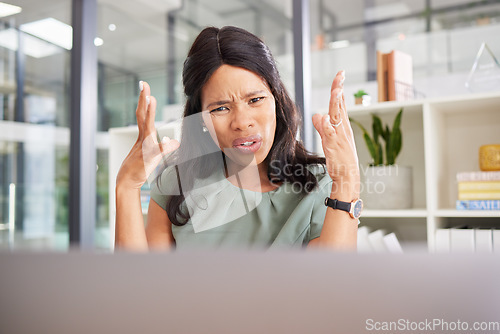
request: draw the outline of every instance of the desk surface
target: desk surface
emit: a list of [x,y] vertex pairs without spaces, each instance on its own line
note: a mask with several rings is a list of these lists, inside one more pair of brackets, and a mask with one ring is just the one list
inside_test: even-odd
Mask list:
[[500,323],[500,257],[459,255],[354,255],[296,251],[290,252],[235,252],[152,254],[94,254],[84,253],[52,254],[0,253],[0,333],[311,333],[364,333],[387,322],[394,322],[404,326],[436,321],[461,322],[489,321]]

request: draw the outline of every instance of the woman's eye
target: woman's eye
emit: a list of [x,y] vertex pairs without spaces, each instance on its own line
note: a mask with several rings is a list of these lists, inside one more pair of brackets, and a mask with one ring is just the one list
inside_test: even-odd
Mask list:
[[226,113],[230,110],[227,107],[221,106],[217,108],[210,111],[212,113],[217,114],[221,114]]
[[260,101],[264,100],[265,97],[255,97],[254,99],[253,97],[250,101],[250,103],[256,103]]

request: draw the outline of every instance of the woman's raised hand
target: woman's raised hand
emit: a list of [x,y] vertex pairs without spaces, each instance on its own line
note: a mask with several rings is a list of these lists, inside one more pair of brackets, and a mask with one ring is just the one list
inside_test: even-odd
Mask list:
[[328,114],[324,115],[316,114],[313,117],[313,123],[321,138],[323,150],[325,155],[328,172],[333,181],[333,186],[332,191],[340,192],[349,201],[359,197],[360,177],[357,153],[353,133],[346,110],[343,92],[343,85],[345,78],[345,72],[341,71],[337,73],[331,87],[331,93]]
[[145,82],[140,81],[140,94],[136,114],[139,133],[137,140],[122,164],[118,173],[116,186],[122,186],[128,188],[140,188],[146,181],[148,177],[162,160],[163,156],[177,149],[180,145],[177,140],[164,137],[160,143],[158,143],[154,121],[155,121],[156,99],[150,95],[150,86]]

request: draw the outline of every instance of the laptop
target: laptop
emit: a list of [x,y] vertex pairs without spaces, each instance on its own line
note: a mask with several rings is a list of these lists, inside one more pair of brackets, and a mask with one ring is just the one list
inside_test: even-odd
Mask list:
[[[132,253],[101,254],[72,252],[68,253],[0,253],[0,333],[254,333],[354,333],[445,332],[500,333],[500,257],[493,255],[442,255],[414,254],[410,255],[342,254],[323,251],[255,251],[251,252],[188,252],[136,254]],[[483,329],[473,330],[475,324]]]

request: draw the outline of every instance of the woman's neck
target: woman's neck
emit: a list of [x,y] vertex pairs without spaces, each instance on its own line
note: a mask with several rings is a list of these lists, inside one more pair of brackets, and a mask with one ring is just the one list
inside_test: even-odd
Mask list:
[[278,185],[271,183],[267,175],[267,165],[264,161],[258,165],[252,164],[245,166],[241,166],[228,161],[227,165],[226,178],[234,185],[240,188],[257,192],[267,192],[276,189]]

